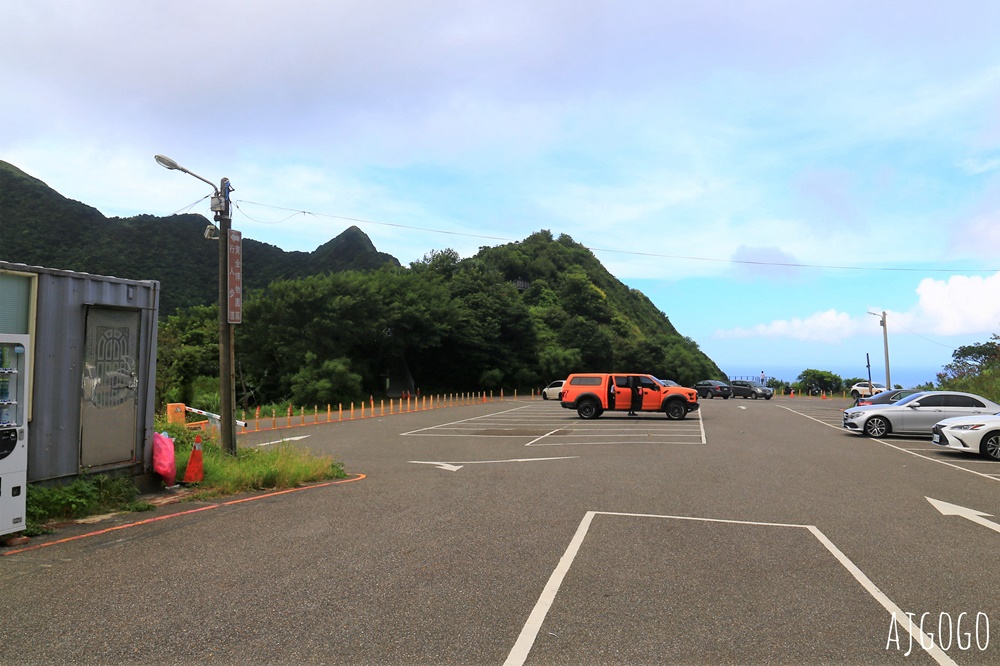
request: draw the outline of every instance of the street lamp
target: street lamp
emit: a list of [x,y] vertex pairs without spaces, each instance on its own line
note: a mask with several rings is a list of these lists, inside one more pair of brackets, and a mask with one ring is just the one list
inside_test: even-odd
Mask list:
[[883,329],[884,348],[886,375],[886,389],[891,391],[892,387],[890,376],[889,356],[887,332],[886,321],[886,312],[882,310],[881,314],[869,311],[868,314],[875,316],[880,317],[880,324]]
[[[212,186],[214,191],[211,203],[211,209],[214,213],[214,220],[219,224],[219,260],[218,283],[219,325],[220,401],[220,426],[221,446],[223,450],[233,454],[237,452],[234,414],[235,404],[234,358],[233,353],[233,326],[230,322],[227,310],[228,300],[229,249],[227,241],[231,224],[231,208],[229,194],[232,190],[231,184],[227,178],[223,178],[218,188],[209,180],[179,165],[173,160],[162,155],[155,155],[156,162],[165,168],[184,172]],[[210,237],[207,229],[205,237]]]

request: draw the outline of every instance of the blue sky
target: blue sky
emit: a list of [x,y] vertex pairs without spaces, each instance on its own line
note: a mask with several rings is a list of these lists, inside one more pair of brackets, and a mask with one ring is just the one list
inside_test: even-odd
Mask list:
[[228,176],[236,187],[234,225],[247,236],[290,250],[313,250],[354,223],[405,264],[448,246],[463,255],[546,228],[588,246],[615,276],[643,292],[730,375],[773,375],[790,380],[807,367],[864,377],[867,352],[874,380],[886,378],[880,312],[887,311],[892,382],[906,385],[931,380],[958,345],[987,341],[1000,324],[1000,2],[769,1],[727,2],[507,0],[503,2],[411,1],[171,2],[8,0],[0,8],[0,78],[8,100],[0,109],[0,158],[109,216],[208,211],[206,184],[153,162],[159,152],[214,182]]

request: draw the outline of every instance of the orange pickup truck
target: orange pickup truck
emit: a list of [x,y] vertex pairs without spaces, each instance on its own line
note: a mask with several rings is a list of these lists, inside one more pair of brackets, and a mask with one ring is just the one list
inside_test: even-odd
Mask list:
[[671,419],[684,419],[688,413],[699,409],[697,392],[689,388],[667,384],[649,374],[623,373],[578,373],[569,375],[563,386],[560,401],[563,408],[576,410],[581,419],[599,418],[605,411],[620,412],[663,412]]

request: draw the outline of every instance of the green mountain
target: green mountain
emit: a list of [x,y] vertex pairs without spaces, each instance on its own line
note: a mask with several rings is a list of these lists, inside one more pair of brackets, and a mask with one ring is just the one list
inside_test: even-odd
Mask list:
[[[180,308],[217,302],[218,246],[202,236],[209,220],[200,215],[191,214],[160,217],[145,215],[127,218],[107,218],[94,208],[66,198],[9,163],[0,161],[0,227],[3,231],[0,260],[133,279],[154,279],[161,283],[161,315],[165,316]],[[275,280],[348,270],[373,270],[385,265],[400,266],[394,257],[377,251],[366,234],[355,226],[312,252],[287,252],[275,246],[243,237],[244,264],[248,267],[243,276],[245,290],[263,288]]]

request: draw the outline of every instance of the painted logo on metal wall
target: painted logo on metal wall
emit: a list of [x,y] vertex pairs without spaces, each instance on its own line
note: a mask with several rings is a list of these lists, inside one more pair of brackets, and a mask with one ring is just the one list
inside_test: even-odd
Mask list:
[[96,329],[93,363],[87,363],[83,379],[85,399],[98,408],[118,406],[133,399],[133,393],[136,387],[135,360],[130,353],[130,329],[126,327],[111,327],[98,325]]

